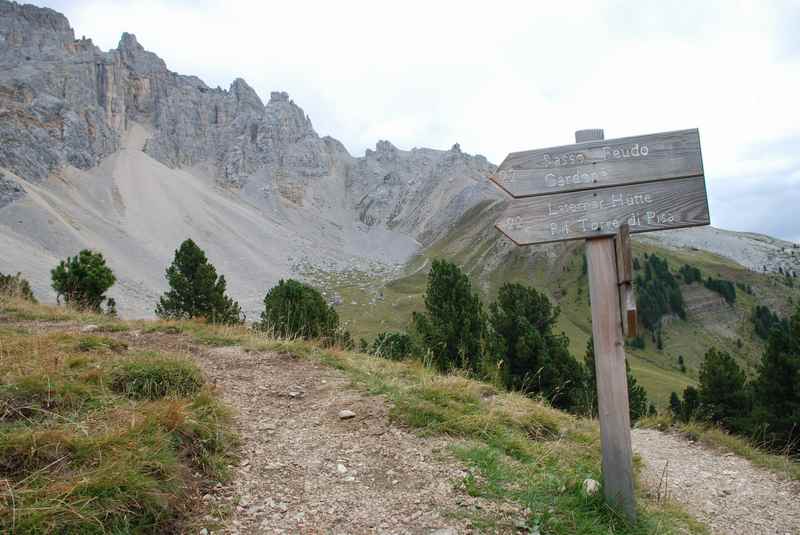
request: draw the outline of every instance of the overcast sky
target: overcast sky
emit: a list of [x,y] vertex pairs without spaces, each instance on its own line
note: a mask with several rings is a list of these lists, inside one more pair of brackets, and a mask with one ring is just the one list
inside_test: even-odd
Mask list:
[[172,71],[200,76],[208,85],[228,88],[234,78],[243,77],[267,102],[271,90],[285,90],[310,116],[318,133],[339,138],[355,156],[384,138],[404,149],[415,147],[448,148],[457,141],[466,152],[483,154],[498,164],[508,152],[572,143],[574,129],[604,127],[607,138],[699,127],[714,226],[760,232],[800,242],[800,1],[713,2],[689,1],[528,2],[406,1],[401,2],[178,0],[35,0],[67,15],[78,37],[85,35],[103,49],[115,48],[123,31],[135,33],[140,43],[163,58]]

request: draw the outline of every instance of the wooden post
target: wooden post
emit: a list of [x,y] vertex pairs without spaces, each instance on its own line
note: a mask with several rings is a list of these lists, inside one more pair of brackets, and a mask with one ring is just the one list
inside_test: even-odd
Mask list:
[[[598,412],[601,431],[603,485],[606,501],[619,510],[633,523],[636,517],[633,478],[629,407],[623,338],[621,323],[616,251],[614,237],[600,237],[586,240],[586,252],[591,301],[592,325],[598,396]],[[576,131],[576,139],[578,143],[603,139],[603,130]]]
[[632,286],[632,260],[629,234],[708,225],[710,220],[698,129],[693,129],[606,140],[602,129],[576,131],[576,144],[509,153],[490,180],[516,200],[494,225],[518,246],[585,239],[590,291],[598,399],[598,409],[602,440],[602,467],[606,501],[620,511],[631,521],[635,521],[629,405],[623,335],[636,336],[636,309]]

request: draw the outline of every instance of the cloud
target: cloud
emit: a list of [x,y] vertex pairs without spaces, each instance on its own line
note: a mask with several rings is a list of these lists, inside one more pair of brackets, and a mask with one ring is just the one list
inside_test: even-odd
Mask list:
[[[273,90],[287,90],[309,115],[320,133],[340,138],[353,154],[360,154],[379,139],[389,139],[399,147],[428,146],[447,149],[457,141],[468,152],[481,153],[497,163],[510,151],[571,143],[576,129],[603,127],[608,138],[699,126],[715,226],[765,232],[796,240],[800,233],[787,200],[796,198],[800,127],[800,47],[795,32],[800,23],[800,9],[795,2],[764,1],[679,3],[639,1],[575,2],[425,2],[414,0],[389,5],[370,2],[296,2],[153,0],[125,1],[78,0],[43,2],[67,15],[78,35],[91,36],[102,49],[115,47],[123,30],[135,33],[143,45],[163,57],[172,70],[198,75],[211,85],[225,87],[241,75],[265,98]],[[746,199],[760,199],[757,207]]]

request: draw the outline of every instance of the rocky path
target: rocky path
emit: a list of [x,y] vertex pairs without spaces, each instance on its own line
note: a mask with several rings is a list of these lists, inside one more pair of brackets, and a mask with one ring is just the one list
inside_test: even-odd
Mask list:
[[725,535],[800,534],[800,482],[782,479],[770,472],[754,466],[743,458],[710,449],[679,436],[649,429],[633,429],[632,433],[633,449],[643,460],[643,480],[650,493],[663,498],[666,492],[669,498],[684,505],[690,513],[710,527],[712,533]]
[[238,348],[221,348],[202,351],[194,356],[221,390],[224,399],[238,410],[237,423],[243,440],[242,459],[231,486],[204,497],[212,507],[233,510],[225,532],[232,533],[351,534],[374,533],[442,535],[473,532],[467,516],[481,508],[483,514],[493,510],[511,520],[511,512],[498,511],[498,505],[473,498],[457,487],[467,473],[447,455],[447,444],[443,439],[421,438],[390,424],[384,399],[367,396],[349,388],[349,381],[339,370],[285,354],[269,353],[247,353]]

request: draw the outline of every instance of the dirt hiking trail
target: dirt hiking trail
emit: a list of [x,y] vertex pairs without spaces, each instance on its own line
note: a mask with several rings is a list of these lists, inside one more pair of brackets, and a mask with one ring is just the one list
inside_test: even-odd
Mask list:
[[633,429],[632,434],[633,449],[643,460],[642,480],[654,497],[667,495],[669,499],[680,503],[694,516],[708,526],[713,534],[732,535],[800,534],[800,482],[784,479],[764,469],[756,467],[749,461],[733,454],[715,450],[677,435],[649,429]]
[[[448,455],[448,441],[440,438],[421,438],[389,423],[387,403],[381,398],[364,395],[349,387],[351,381],[336,369],[291,355],[268,352],[248,353],[234,347],[203,350],[193,356],[221,390],[223,398],[238,411],[236,421],[242,440],[242,458],[231,485],[203,498],[220,508],[232,507],[233,512],[224,533],[351,534],[381,533],[451,535],[476,532],[467,518],[476,511],[503,519],[511,533],[522,515],[509,507],[469,496],[459,484],[468,473]],[[351,411],[354,415],[343,420],[340,411]]]

